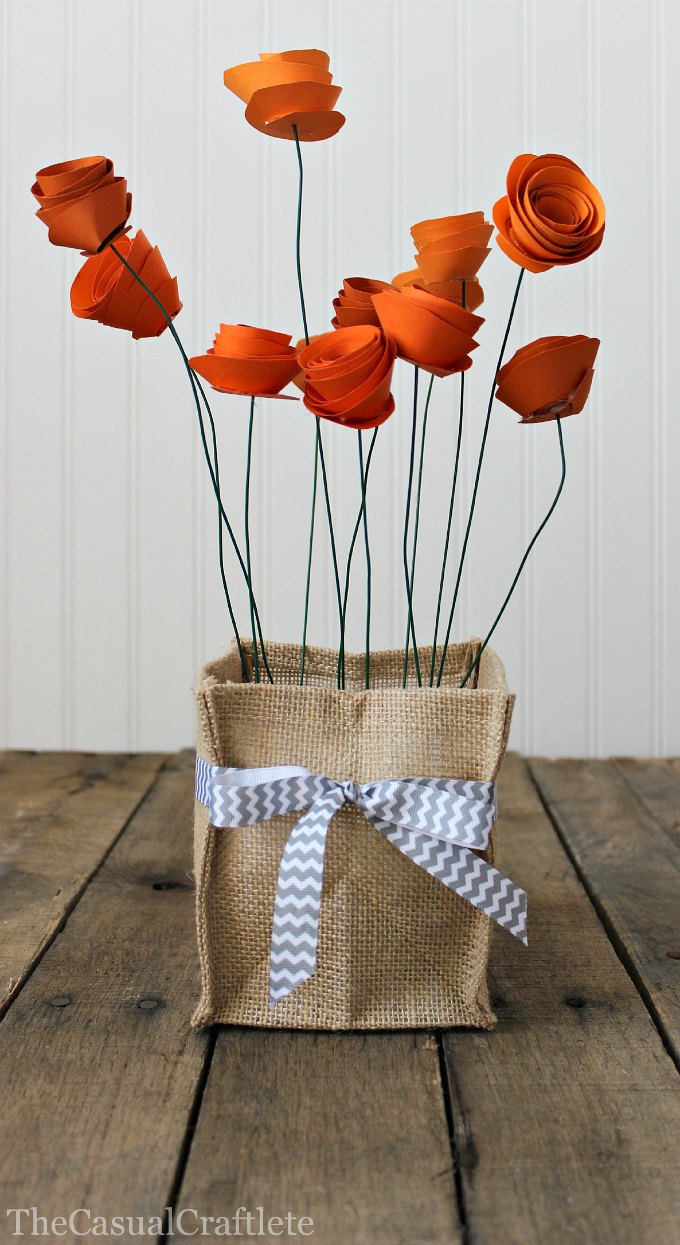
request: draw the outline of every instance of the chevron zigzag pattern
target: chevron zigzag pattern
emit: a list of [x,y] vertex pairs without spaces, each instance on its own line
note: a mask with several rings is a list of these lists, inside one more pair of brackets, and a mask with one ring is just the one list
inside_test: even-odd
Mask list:
[[407,857],[527,945],[527,898],[525,892],[476,853],[487,846],[496,815],[495,783],[425,778],[387,780],[360,785],[348,780],[339,782],[293,766],[254,771],[214,766],[197,757],[196,770],[196,797],[209,808],[211,824],[219,829],[258,824],[284,814],[306,810],[288,837],[280,864],[274,914],[270,964],[270,1004],[278,1002],[315,973],[327,832],[333,816],[346,803],[359,807],[371,825]]

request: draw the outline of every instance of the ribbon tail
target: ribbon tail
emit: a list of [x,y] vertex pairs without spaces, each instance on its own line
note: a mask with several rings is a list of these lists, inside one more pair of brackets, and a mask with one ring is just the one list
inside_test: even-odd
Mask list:
[[331,819],[343,802],[343,791],[330,791],[314,803],[298,822],[288,838],[280,864],[274,913],[269,976],[269,1001],[272,1006],[313,975],[316,967],[318,933],[327,832]]
[[525,892],[486,861],[465,847],[438,840],[423,832],[412,831],[372,818],[372,822],[391,843],[418,865],[480,910],[527,946],[527,897]]

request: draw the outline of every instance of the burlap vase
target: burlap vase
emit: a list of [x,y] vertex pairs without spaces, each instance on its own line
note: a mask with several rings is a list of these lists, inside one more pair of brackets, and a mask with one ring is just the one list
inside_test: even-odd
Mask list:
[[[268,1003],[268,968],[277,877],[282,850],[299,813],[234,830],[211,827],[206,806],[195,803],[195,868],[202,995],[192,1022],[197,1026],[214,1023],[313,1029],[381,1029],[458,1026],[490,1028],[494,1023],[485,981],[491,920],[399,852],[355,808],[344,806],[331,822],[326,851],[316,974],[273,1007]],[[346,656],[346,690],[336,689],[337,652],[318,648],[307,648],[304,686],[299,686],[300,647],[269,642],[266,649],[275,683],[243,683],[236,648],[202,669],[195,689],[198,709],[198,754],[210,764],[243,768],[299,764],[318,774],[359,783],[414,775],[494,781],[504,755],[514,699],[507,687],[502,662],[489,648],[484,652],[471,687],[457,687],[480,643],[473,640],[450,648],[441,688],[417,688],[411,665],[407,689],[402,688],[403,651],[378,652],[371,655],[371,688],[364,691],[364,654]],[[421,667],[428,671],[432,651],[420,651]],[[484,857],[492,861],[492,844]]]

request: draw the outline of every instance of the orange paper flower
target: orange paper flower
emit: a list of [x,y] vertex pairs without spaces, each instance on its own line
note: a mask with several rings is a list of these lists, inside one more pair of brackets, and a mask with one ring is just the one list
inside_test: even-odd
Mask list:
[[292,381],[299,369],[296,351],[290,344],[291,336],[252,326],[221,324],[212,348],[205,354],[190,359],[190,366],[218,391],[258,397],[283,397],[296,400],[293,395],[281,395],[279,391]]
[[520,423],[539,423],[578,413],[583,409],[591,387],[594,363],[600,343],[598,339],[578,335],[570,337],[561,336],[541,338],[520,349],[498,373],[496,397],[521,415]]
[[322,334],[300,352],[299,363],[304,372],[304,404],[314,414],[336,423],[360,430],[376,427],[385,421],[394,411],[394,400],[390,390],[396,347],[377,326],[357,325]]
[[383,330],[395,342],[399,357],[439,377],[467,370],[471,365],[470,352],[478,346],[472,337],[485,321],[455,303],[432,294],[415,286],[404,286],[400,291],[391,288],[374,296],[374,302]]
[[545,271],[553,267],[579,262],[597,250],[602,242],[605,226],[605,208],[601,196],[580,168],[565,156],[551,154],[539,156],[525,154],[514,158],[507,176],[507,195],[495,203],[493,217],[498,233],[496,241],[505,254],[516,263],[534,273]]
[[[424,282],[420,270],[416,268],[396,275],[391,283],[394,288],[399,289],[409,286],[414,286],[440,297],[456,303],[461,306],[463,302],[463,281],[454,279],[449,281],[428,283]],[[465,281],[465,305],[468,310],[475,311],[484,302],[484,294],[482,286],[476,277]]]
[[[107,248],[101,253],[88,258],[73,282],[70,295],[72,311],[79,318],[95,320],[107,326],[129,331],[135,339],[160,335],[168,325],[162,312],[111,249]],[[177,279],[171,276],[158,249],[151,246],[143,231],[139,230],[133,239],[123,236],[117,241],[117,248],[159,300],[172,319],[178,314],[182,306],[178,292]]]
[[373,295],[389,287],[389,283],[381,280],[354,277],[345,279],[337,298],[333,300],[336,315],[331,322],[334,328],[354,326],[360,324],[371,324],[379,328],[379,321],[372,300]]
[[344,115],[334,110],[342,88],[332,85],[328,54],[314,49],[306,49],[272,53],[260,53],[259,61],[239,65],[224,71],[224,85],[246,103],[246,118],[255,128],[268,135],[293,140],[295,124],[299,141],[319,141],[333,136],[345,122]]
[[422,221],[412,227],[411,234],[417,248],[416,261],[423,280],[426,284],[473,280],[490,251],[488,244],[494,227],[485,220],[482,211]]
[[37,173],[32,192],[39,204],[38,217],[48,228],[49,240],[55,245],[75,248],[88,253],[96,254],[123,232],[131,210],[132,195],[127,192],[127,181],[121,177],[115,177],[112,160],[95,155],[48,166]]

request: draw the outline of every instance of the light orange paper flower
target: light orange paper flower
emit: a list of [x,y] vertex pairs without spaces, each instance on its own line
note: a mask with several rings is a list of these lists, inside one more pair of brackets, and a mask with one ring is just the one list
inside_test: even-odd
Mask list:
[[498,373],[496,397],[519,414],[521,423],[540,423],[578,413],[583,409],[591,387],[594,364],[600,341],[583,335],[569,337],[561,336],[541,338],[520,349]]
[[114,177],[113,161],[101,156],[92,156],[56,164],[40,169],[31,191],[39,204],[38,217],[48,228],[49,239],[54,245],[70,247],[92,254],[99,252],[124,230],[131,211],[132,196],[127,191],[127,181],[122,177]]
[[[108,326],[129,331],[135,339],[160,335],[167,326],[167,320],[161,311],[111,249],[107,248],[101,253],[88,258],[78,273],[72,285],[70,295],[72,312],[79,318],[91,319]],[[117,248],[159,300],[171,318],[175,317],[182,308],[176,278],[171,276],[158,249],[153,247],[140,229],[134,237],[121,236],[117,242]]]
[[374,296],[374,304],[384,332],[395,342],[399,357],[439,377],[467,370],[471,365],[470,353],[478,346],[472,337],[485,321],[447,299],[440,298],[415,286],[405,286],[399,291],[393,288]]
[[332,300],[336,315],[331,322],[335,328],[364,324],[371,324],[379,328],[379,321],[372,300],[373,295],[389,287],[389,283],[381,280],[355,277],[345,279],[336,299]]
[[380,328],[370,325],[359,325],[338,329],[319,336],[299,353],[299,363],[304,372],[304,404],[314,414],[336,423],[360,430],[376,427],[381,424],[393,413],[395,403],[390,389],[396,350],[394,343],[387,338]]
[[488,245],[494,226],[485,220],[483,212],[474,212],[422,221],[412,227],[411,234],[417,248],[416,261],[423,280],[428,285],[453,281],[472,280],[491,251]]
[[333,136],[344,125],[345,117],[334,109],[342,89],[332,84],[332,75],[329,71],[330,56],[314,48],[273,53],[260,53],[259,61],[239,65],[224,71],[224,85],[246,103],[246,119],[257,129],[270,136],[293,140],[293,125],[297,126],[297,134],[300,141],[319,141]]
[[206,354],[190,358],[190,366],[218,391],[258,397],[278,397],[295,400],[294,395],[284,395],[279,392],[292,381],[299,369],[296,351],[290,344],[292,336],[250,326],[221,324],[212,347]]
[[605,208],[601,196],[577,164],[563,156],[550,154],[539,156],[525,154],[514,158],[507,176],[507,194],[494,205],[493,217],[498,233],[496,241],[505,254],[516,263],[534,273],[543,272],[555,266],[577,263],[591,255],[601,245],[605,228]]
[[[396,275],[390,284],[397,289],[413,286],[462,306],[463,300],[463,280],[453,280],[442,282],[428,283],[424,282],[420,270],[416,268]],[[482,285],[476,277],[465,281],[465,308],[475,312],[485,299]]]

